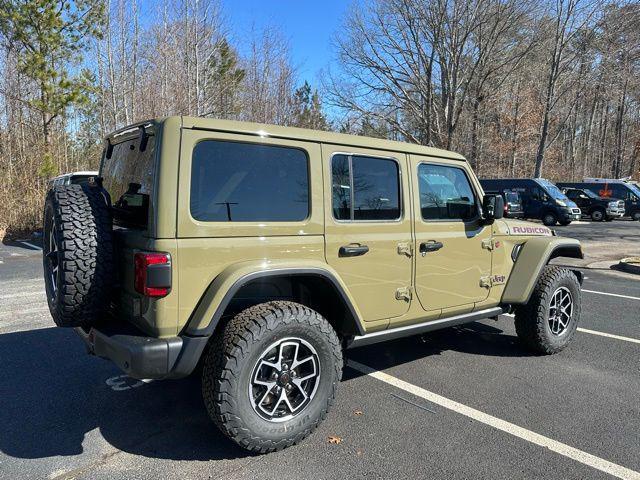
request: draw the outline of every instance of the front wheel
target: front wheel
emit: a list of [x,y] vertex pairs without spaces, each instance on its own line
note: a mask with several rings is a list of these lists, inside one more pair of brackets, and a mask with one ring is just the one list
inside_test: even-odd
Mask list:
[[211,418],[224,434],[242,447],[252,452],[265,453],[282,449],[300,441],[310,434],[326,416],[333,401],[342,370],[342,349],[339,339],[330,324],[318,313],[302,305],[291,302],[278,301],[265,303],[248,308],[231,319],[210,346],[204,359],[202,389],[205,404]]
[[518,337],[529,350],[539,354],[551,354],[559,352],[567,346],[576,332],[581,312],[581,296],[580,285],[575,274],[568,269],[556,266],[545,266],[528,303],[517,307],[515,314],[515,326]]

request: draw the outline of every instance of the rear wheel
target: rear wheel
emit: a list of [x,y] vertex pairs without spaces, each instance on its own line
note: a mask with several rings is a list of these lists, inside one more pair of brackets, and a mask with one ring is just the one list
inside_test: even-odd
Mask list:
[[581,295],[579,283],[574,273],[564,268],[556,266],[546,266],[540,276],[528,304],[517,306],[515,314],[515,325],[517,334],[519,338],[529,350],[539,354],[552,354],[560,351],[568,345],[575,333],[580,318],[581,308]]
[[300,304],[280,301],[256,305],[236,315],[225,327],[208,350],[204,361],[202,387],[205,404],[211,418],[224,434],[247,450],[262,453],[278,450],[299,442],[311,433],[325,417],[333,401],[342,370],[342,350],[338,337],[329,323],[318,313]]
[[604,220],[606,217],[606,213],[604,210],[600,209],[596,209],[591,212],[591,219],[596,222],[600,222]]
[[556,225],[557,222],[557,218],[555,214],[551,212],[546,212],[543,216],[542,220],[545,226],[552,226]]
[[44,212],[43,245],[43,262],[45,287],[49,309],[55,323],[63,327],[75,327],[85,325],[99,318],[109,304],[113,276],[112,267],[112,222],[107,200],[101,188],[94,186],[75,184],[55,187],[47,193]]
[[636,221],[640,221],[640,211],[636,212],[635,211],[632,215],[632,219]]

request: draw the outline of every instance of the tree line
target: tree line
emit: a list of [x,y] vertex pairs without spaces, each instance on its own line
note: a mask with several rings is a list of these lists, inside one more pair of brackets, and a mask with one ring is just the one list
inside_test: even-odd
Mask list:
[[335,58],[314,86],[298,76],[285,33],[274,27],[246,32],[237,40],[227,29],[225,15],[218,0],[162,0],[154,3],[137,0],[0,0],[0,230],[22,231],[38,226],[48,177],[61,173],[97,167],[102,138],[114,129],[143,119],[180,114],[263,122],[396,139],[455,150],[465,155],[481,176],[544,176],[552,179],[591,176],[624,177],[640,170],[640,7],[636,2],[606,2],[590,0],[359,0],[351,5],[334,36]]

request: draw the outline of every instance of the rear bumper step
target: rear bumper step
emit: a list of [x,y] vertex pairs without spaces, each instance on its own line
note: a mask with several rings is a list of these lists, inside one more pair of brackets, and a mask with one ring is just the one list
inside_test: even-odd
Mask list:
[[100,330],[92,327],[88,332],[81,328],[74,329],[85,343],[89,353],[112,361],[125,373],[133,378],[142,379],[179,378],[189,375],[194,369],[207,342],[208,337],[193,337],[181,336],[166,338],[156,338],[138,334],[123,333],[122,331]]

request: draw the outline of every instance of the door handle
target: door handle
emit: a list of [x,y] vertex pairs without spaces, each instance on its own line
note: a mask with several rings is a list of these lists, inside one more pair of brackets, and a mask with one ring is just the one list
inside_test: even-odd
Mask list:
[[360,256],[365,254],[369,251],[369,247],[365,245],[348,245],[339,247],[339,257],[351,257]]
[[419,249],[420,252],[422,256],[424,256],[429,252],[433,252],[439,250],[443,247],[443,243],[438,241],[434,241],[432,240],[430,241],[421,243]]

